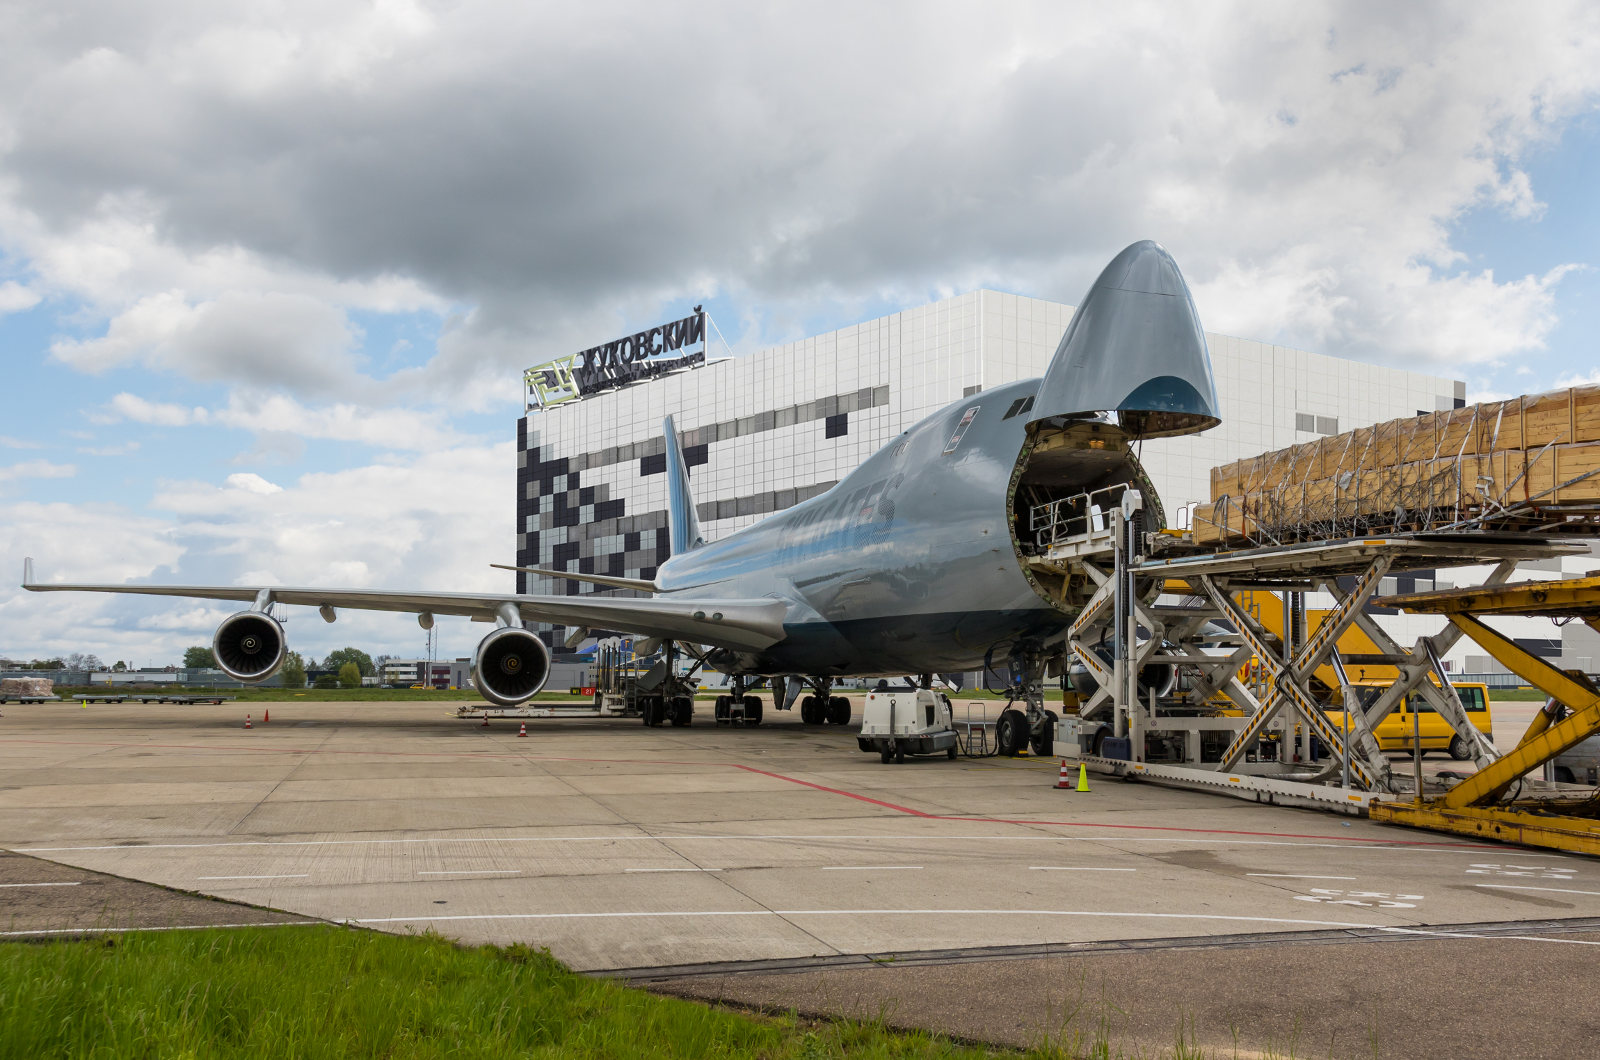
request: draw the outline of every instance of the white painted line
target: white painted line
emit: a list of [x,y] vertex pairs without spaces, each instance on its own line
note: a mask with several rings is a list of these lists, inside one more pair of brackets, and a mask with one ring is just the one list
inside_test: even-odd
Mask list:
[[1473,885],[1479,888],[1558,893],[1596,896],[1600,896],[1600,891],[1593,891],[1557,888],[1519,885],[1511,885],[1478,883]]
[[627,873],[651,873],[674,872],[721,872],[726,870],[719,868],[682,867],[650,868],[630,868],[623,869]]
[[739,910],[496,914],[419,915],[406,917],[349,918],[339,923],[364,924],[521,920],[638,919],[771,916],[784,917],[935,916],[1022,916],[1155,919],[1189,921],[1215,921],[1297,925],[1319,927],[1376,929],[1387,925],[1359,922],[1335,922],[1306,919],[1205,914],[1007,909],[932,909]]
[[14,883],[0,884],[0,887],[9,888],[44,887],[76,886],[81,885],[82,881],[73,881],[71,882],[48,882],[26,883]]
[[310,874],[281,874],[277,875],[242,875],[220,876],[206,876],[198,877],[197,880],[208,881],[233,880],[263,880],[293,878],[306,878]]
[[419,870],[417,875],[476,875],[499,874],[520,874],[522,870],[514,869],[497,869],[493,870]]
[[1136,868],[1086,867],[1058,866],[1028,866],[1031,871],[1064,871],[1117,872],[1137,872]]
[[1218,847],[1281,847],[1340,850],[1355,853],[1370,851],[1482,856],[1488,845],[1459,844],[1446,847],[1425,847],[1401,844],[1328,843],[1220,838],[1154,837],[1114,835],[963,835],[949,836],[881,833],[875,834],[638,835],[429,837],[346,840],[271,840],[127,845],[123,843],[77,846],[10,848],[15,853],[118,851],[133,853],[158,850],[246,848],[315,847],[469,844],[673,842],[756,842],[851,841],[933,843],[996,842],[1047,843],[1205,844]]
[[253,924],[245,923],[174,925],[143,927],[44,929],[13,931],[0,931],[0,937],[63,936],[95,935],[152,931],[176,931],[314,925],[329,922],[317,920],[296,920]]
[[1566,939],[1537,936],[1480,934],[1472,933],[1411,929],[1396,927],[1387,927],[1380,929],[1387,932],[1432,937],[1461,938],[1489,940],[1502,939],[1596,946],[1600,946],[1600,941],[1575,939]]
[[1245,876],[1252,877],[1321,880],[1356,880],[1358,877],[1287,874],[1265,873],[1246,873]]
[[861,866],[821,866],[821,871],[872,871],[895,870],[921,870],[925,867],[919,865],[865,865]]

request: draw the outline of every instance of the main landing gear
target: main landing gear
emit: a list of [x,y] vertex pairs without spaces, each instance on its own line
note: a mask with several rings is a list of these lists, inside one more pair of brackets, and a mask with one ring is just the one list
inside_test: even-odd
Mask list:
[[714,718],[717,725],[731,725],[756,726],[761,723],[763,704],[759,696],[746,694],[746,679],[742,676],[734,676],[733,681],[733,694],[717,696],[714,706]]
[[814,694],[803,697],[800,705],[802,723],[809,725],[831,724],[846,725],[851,721],[851,704],[847,697],[830,695],[832,682],[829,678],[811,678],[807,683],[814,689]]

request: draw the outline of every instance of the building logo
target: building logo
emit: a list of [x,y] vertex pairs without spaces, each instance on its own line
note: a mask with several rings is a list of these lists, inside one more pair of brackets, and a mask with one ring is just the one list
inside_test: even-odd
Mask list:
[[[707,360],[707,316],[698,305],[690,316],[535,366],[524,372],[527,411],[544,409],[610,389],[621,388],[667,374],[704,365]],[[698,345],[699,349],[678,357],[663,357]]]

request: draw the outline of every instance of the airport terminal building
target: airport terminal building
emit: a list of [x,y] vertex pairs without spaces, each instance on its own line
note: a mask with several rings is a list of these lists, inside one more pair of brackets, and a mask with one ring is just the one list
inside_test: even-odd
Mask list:
[[[703,313],[528,371],[527,411],[518,424],[517,564],[525,566],[649,579],[668,555],[663,418],[671,414],[680,433],[703,532],[713,540],[826,490],[901,431],[938,409],[1004,383],[1042,375],[1074,311],[1068,304],[980,289],[745,356],[714,359]],[[1140,457],[1158,488],[1171,525],[1185,526],[1191,505],[1208,501],[1212,466],[1373,422],[1464,405],[1465,387],[1461,381],[1361,363],[1227,335],[1207,333],[1223,423],[1201,435],[1146,441]],[[520,573],[519,592],[550,594],[594,592],[588,584]]]

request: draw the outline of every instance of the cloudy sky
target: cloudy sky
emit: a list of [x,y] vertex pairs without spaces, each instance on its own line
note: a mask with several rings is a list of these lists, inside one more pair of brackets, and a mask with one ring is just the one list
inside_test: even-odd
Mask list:
[[[514,443],[521,368],[706,304],[738,353],[982,285],[1072,303],[1115,250],[1138,237],[1164,241],[1186,271],[1209,329],[1466,379],[1474,397],[1539,390],[1596,375],[1600,306],[1600,8],[1592,4],[782,4],[194,2],[48,4],[0,2],[0,355],[6,374],[0,433],[0,567],[16,575],[29,554],[47,577],[506,590],[510,577],[486,564],[513,558]],[[221,610],[140,601],[24,594],[0,585],[0,657],[81,652],[155,665],[208,638]],[[314,654],[351,642],[376,653],[417,654],[423,634],[405,617],[347,616],[328,628],[309,611],[291,616],[291,641]],[[442,622],[444,653],[467,655],[482,627]]]

